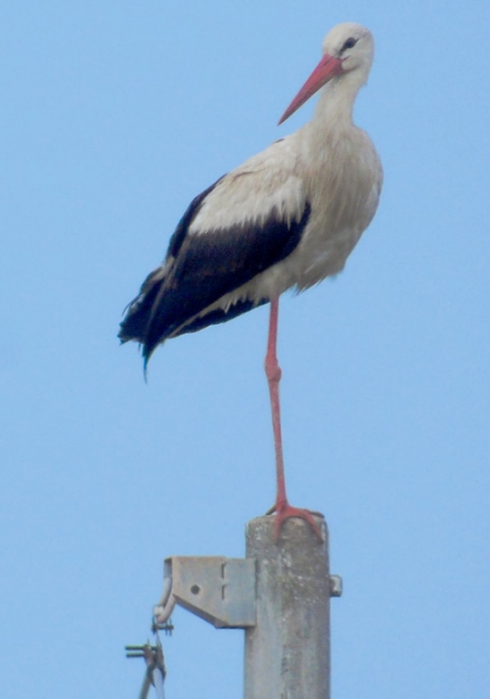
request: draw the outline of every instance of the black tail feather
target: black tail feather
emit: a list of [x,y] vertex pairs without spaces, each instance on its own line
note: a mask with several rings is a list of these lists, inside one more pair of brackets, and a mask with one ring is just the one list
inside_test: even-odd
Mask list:
[[144,344],[147,333],[149,321],[151,318],[153,305],[158,294],[160,285],[156,284],[149,291],[143,293],[130,303],[126,310],[126,315],[120,325],[118,336],[123,343],[132,340]]

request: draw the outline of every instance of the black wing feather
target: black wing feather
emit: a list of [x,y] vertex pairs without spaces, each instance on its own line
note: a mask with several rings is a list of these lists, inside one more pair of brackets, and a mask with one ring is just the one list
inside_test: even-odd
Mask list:
[[171,239],[166,259],[174,258],[165,276],[161,275],[161,268],[150,274],[143,284],[139,297],[130,305],[118,336],[124,341],[134,339],[143,344],[143,355],[146,363],[156,346],[170,336],[200,330],[209,325],[226,321],[270,300],[262,299],[257,302],[245,300],[234,305],[227,310],[216,309],[200,318],[194,317],[226,294],[248,282],[258,274],[291,254],[298,244],[309,218],[311,207],[306,203],[301,219],[287,223],[274,209],[264,222],[247,221],[225,229],[218,229],[201,234],[189,234],[189,228],[205,198],[216,184],[194,199],[184,215]]
[[[118,336],[123,343],[130,340],[134,340],[144,344],[146,332],[152,313],[152,309],[159,292],[164,279],[161,275],[161,266],[148,275],[142,285],[138,296],[130,302],[124,312],[125,318],[121,324]],[[197,214],[205,198],[223,178],[224,176],[194,198],[183,215],[170,239],[165,262],[171,258],[176,258],[185,239],[190,225]]]

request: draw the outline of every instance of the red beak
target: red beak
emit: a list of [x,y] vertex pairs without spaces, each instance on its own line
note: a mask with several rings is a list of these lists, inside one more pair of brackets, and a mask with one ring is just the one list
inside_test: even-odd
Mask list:
[[279,126],[298,109],[323,86],[330,80],[342,72],[342,61],[338,58],[325,54],[282,116],[278,123]]

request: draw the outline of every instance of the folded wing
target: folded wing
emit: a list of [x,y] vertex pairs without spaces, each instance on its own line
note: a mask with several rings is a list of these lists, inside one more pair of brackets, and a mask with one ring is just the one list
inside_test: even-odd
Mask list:
[[129,306],[119,334],[122,341],[136,340],[142,344],[146,363],[157,345],[171,337],[198,330],[212,324],[226,321],[269,300],[247,297],[246,287],[233,303],[223,298],[252,280],[259,274],[290,255],[298,244],[310,216],[310,206],[303,194],[302,182],[290,171],[287,177],[283,169],[274,176],[274,169],[270,167],[271,151],[280,144],[273,144],[270,148],[219,180],[192,201],[172,236],[164,263],[147,277],[138,296]]

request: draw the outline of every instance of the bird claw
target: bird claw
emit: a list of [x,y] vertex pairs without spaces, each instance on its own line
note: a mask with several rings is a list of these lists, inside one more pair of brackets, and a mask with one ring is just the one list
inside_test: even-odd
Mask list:
[[281,530],[286,520],[293,517],[302,519],[307,522],[321,543],[324,541],[324,537],[319,526],[313,517],[312,512],[306,509],[298,508],[291,506],[287,501],[283,503],[277,503],[265,513],[268,515],[276,512],[274,527],[274,539],[277,544],[279,539]]

